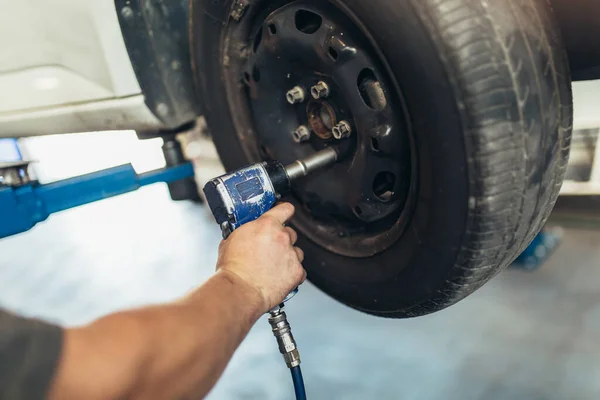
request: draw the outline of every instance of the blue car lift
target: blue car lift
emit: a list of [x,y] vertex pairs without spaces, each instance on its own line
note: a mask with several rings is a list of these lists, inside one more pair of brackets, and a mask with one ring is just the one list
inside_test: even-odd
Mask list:
[[534,271],[542,266],[554,252],[562,240],[562,231],[557,229],[552,230],[544,228],[534,239],[521,255],[514,261],[511,267],[530,271]]
[[21,161],[20,162],[0,163],[0,238],[24,232],[31,229],[38,223],[44,221],[52,214],[72,208],[119,195],[134,191],[144,186],[160,182],[171,183],[195,177],[193,164],[188,162],[162,169],[141,174],[137,174],[131,164],[124,165],[64,180],[48,184],[41,184],[35,180],[30,180],[28,172],[29,162]]

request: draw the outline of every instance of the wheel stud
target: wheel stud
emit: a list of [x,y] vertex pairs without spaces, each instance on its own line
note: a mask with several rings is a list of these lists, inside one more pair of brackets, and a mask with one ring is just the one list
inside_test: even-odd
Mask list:
[[288,103],[293,104],[304,102],[305,100],[306,94],[305,96],[305,91],[302,87],[298,86],[296,86],[287,92],[286,97]]
[[305,142],[309,140],[311,136],[310,130],[304,125],[300,125],[293,133],[293,138],[296,143],[301,143]]
[[326,98],[329,96],[330,92],[329,86],[325,82],[321,81],[319,81],[316,85],[311,88],[311,94],[314,99]]
[[334,138],[339,140],[347,138],[351,135],[352,131],[351,125],[346,121],[342,121],[332,128],[332,133],[334,137]]

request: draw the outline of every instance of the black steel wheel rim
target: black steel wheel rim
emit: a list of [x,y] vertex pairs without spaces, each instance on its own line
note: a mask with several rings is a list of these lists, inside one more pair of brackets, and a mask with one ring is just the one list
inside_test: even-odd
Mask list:
[[[368,257],[383,251],[393,245],[402,234],[410,217],[416,189],[416,165],[407,111],[400,91],[382,57],[361,26],[332,2],[306,0],[293,2],[285,1],[256,3],[238,24],[230,24],[223,39],[223,60],[228,98],[242,146],[250,159],[271,158],[287,163],[329,146],[336,146],[342,154],[342,161],[335,166],[295,185],[293,199],[298,211],[293,224],[308,238],[322,247],[340,255],[352,257]],[[331,129],[343,121],[352,130],[348,138],[335,139]],[[311,131],[310,140],[298,144],[294,133],[302,125]],[[303,90],[305,99],[291,105],[288,92],[297,86]],[[329,95],[319,98],[315,88],[325,82]]]

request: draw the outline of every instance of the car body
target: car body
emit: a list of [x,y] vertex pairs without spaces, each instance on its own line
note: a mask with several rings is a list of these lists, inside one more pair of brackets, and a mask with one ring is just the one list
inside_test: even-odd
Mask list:
[[[106,130],[135,130],[139,132],[152,132],[174,130],[192,121],[203,112],[193,92],[193,74],[189,54],[188,27],[188,0],[169,1],[157,0],[141,2],[98,0],[32,0],[16,2],[2,0],[2,12],[0,16],[0,137],[17,137]],[[590,0],[579,2],[577,9],[565,0],[554,0],[571,53],[572,68],[576,68],[574,78],[586,81],[574,83],[575,130],[600,127],[600,115],[596,109],[600,99],[600,82],[592,79],[600,78],[599,65],[600,33],[588,11],[599,7]]]
[[[150,81],[157,88],[160,81],[149,75],[161,61],[153,58],[167,57],[163,52],[146,57],[140,42],[135,40],[138,31],[132,27],[127,34],[122,32],[115,3],[110,1],[42,0],[11,2],[3,0],[0,26],[0,137],[16,137],[79,132],[126,129],[147,132],[174,128],[194,119],[196,112],[180,111],[182,102],[172,112],[170,102],[161,98],[162,94],[155,95],[156,103],[152,104],[150,98],[157,90],[147,89]],[[169,2],[168,17],[182,29],[177,35],[182,44],[177,48],[184,54],[188,53],[185,26],[187,15],[184,1]],[[176,54],[167,61],[168,68],[178,74],[190,74],[189,54],[185,61]],[[124,38],[134,41],[129,54]],[[152,32],[142,28],[146,40],[152,37]],[[157,36],[166,37],[169,35],[157,31]],[[168,115],[178,113],[174,119]],[[166,45],[173,48],[171,40]],[[170,50],[169,56],[177,52]],[[167,89],[175,89],[175,84]],[[134,67],[138,68],[139,78]],[[136,66],[132,60],[139,62]]]

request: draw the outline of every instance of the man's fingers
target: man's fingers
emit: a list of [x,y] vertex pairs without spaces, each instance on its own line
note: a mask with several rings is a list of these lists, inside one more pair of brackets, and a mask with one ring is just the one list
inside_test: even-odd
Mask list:
[[293,245],[297,242],[298,236],[295,230],[289,227],[284,227],[285,231],[287,232],[290,237],[291,243]]
[[298,259],[300,262],[301,264],[304,260],[304,254],[303,250],[297,247],[294,247],[294,251],[296,252]]
[[289,221],[293,216],[295,212],[295,209],[293,205],[289,203],[281,203],[263,215],[267,217],[275,219],[279,224],[283,225]]

